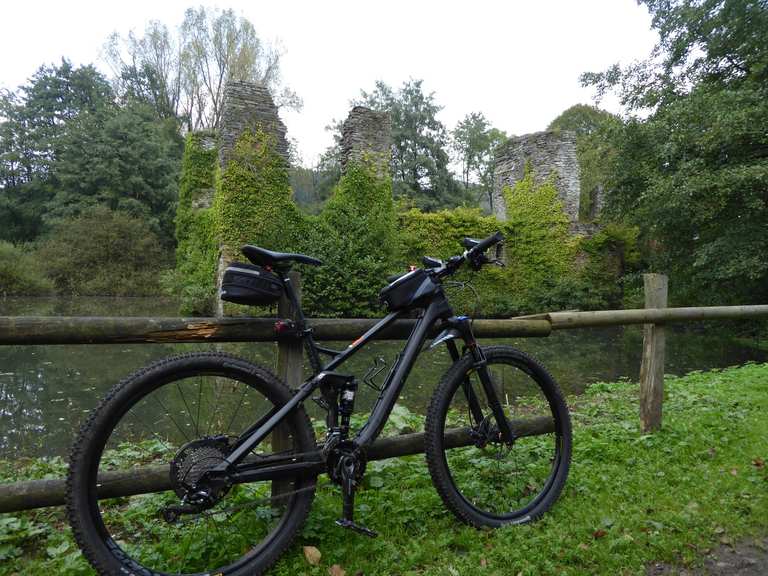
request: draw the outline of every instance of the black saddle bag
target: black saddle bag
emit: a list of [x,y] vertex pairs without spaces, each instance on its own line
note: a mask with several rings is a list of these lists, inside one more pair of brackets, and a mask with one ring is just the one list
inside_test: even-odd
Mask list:
[[220,299],[238,304],[259,305],[268,305],[276,302],[283,293],[284,289],[281,279],[275,274],[259,266],[245,263],[233,262],[225,269],[220,292]]

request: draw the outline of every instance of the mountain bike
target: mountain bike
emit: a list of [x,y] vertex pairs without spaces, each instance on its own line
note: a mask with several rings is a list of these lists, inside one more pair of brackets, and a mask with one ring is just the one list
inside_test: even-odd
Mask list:
[[[301,254],[280,253],[249,245],[241,250],[251,263],[233,263],[225,270],[220,296],[239,304],[266,304],[285,294],[296,310],[295,321],[279,320],[274,324],[279,337],[302,340],[313,374],[297,389],[290,389],[263,366],[223,353],[184,354],[155,362],[116,384],[84,423],[72,448],[67,487],[67,513],[79,546],[100,575],[194,574],[243,576],[263,573],[286,551],[309,514],[318,476],[325,472],[343,496],[339,526],[370,537],[377,534],[354,519],[354,498],[364,476],[370,447],[379,436],[427,339],[433,337],[431,347],[445,343],[453,363],[437,385],[427,410],[423,443],[430,475],[442,500],[460,521],[479,528],[533,522],[557,500],[567,478],[571,453],[571,423],[563,395],[546,369],[527,355],[509,346],[480,346],[473,335],[471,318],[454,315],[443,284],[465,264],[476,271],[499,260],[486,254],[504,239],[499,232],[483,240],[463,239],[464,252],[443,261],[425,256],[423,266],[391,279],[380,295],[390,312],[341,352],[317,345],[287,273],[293,264],[320,265],[320,260]],[[404,315],[417,317],[404,347],[392,363],[367,421],[355,431],[351,421],[359,385],[355,377],[337,370],[381,331]],[[326,436],[318,442],[304,404],[310,397],[321,407],[316,411],[325,417]]]

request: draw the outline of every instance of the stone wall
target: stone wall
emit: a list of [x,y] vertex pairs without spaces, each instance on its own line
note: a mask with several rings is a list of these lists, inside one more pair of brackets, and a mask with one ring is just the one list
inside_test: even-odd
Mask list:
[[576,151],[576,134],[568,131],[559,132],[545,131],[512,138],[496,151],[495,178],[493,196],[493,213],[499,220],[506,220],[506,204],[502,192],[503,186],[512,186],[523,178],[526,163],[530,162],[536,181],[547,179],[554,171],[556,175],[556,186],[566,212],[572,223],[577,224],[579,217],[580,182],[578,159]]
[[275,137],[277,151],[288,160],[288,147],[286,137],[286,128],[278,115],[278,111],[269,92],[265,87],[253,83],[237,81],[230,81],[225,87],[219,131],[220,139],[219,159],[222,168],[226,165],[236,142],[239,137],[247,128],[254,129],[261,129]]
[[341,146],[342,154],[341,163],[343,172],[350,161],[359,161],[362,157],[373,162],[380,167],[380,174],[385,174],[388,169],[391,153],[391,122],[389,114],[385,112],[376,112],[363,106],[355,106],[350,112],[342,127],[342,137]]

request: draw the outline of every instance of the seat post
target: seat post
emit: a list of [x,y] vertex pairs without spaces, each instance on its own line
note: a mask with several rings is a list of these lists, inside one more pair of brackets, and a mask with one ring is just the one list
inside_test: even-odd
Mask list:
[[304,341],[308,356],[314,373],[318,373],[322,370],[322,366],[316,346],[311,331],[307,325],[306,319],[298,297],[288,274],[289,268],[284,270],[277,270],[281,278],[288,298],[292,306],[295,311],[296,325],[298,332],[298,337]]

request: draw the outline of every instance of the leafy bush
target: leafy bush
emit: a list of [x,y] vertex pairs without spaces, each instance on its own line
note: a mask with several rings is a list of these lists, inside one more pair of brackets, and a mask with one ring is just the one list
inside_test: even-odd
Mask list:
[[0,241],[0,296],[17,295],[35,296],[47,294],[53,291],[53,284],[46,276],[38,259],[31,253],[22,248],[5,241]]
[[163,251],[159,240],[145,221],[102,207],[97,207],[77,217],[60,221],[55,225],[38,252],[47,274],[59,292],[80,295],[153,295],[159,292],[159,277],[161,269],[168,264],[168,254]]

